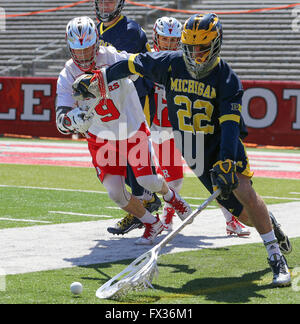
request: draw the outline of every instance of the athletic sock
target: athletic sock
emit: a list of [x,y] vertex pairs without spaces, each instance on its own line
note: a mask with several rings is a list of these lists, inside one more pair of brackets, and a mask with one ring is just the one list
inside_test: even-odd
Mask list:
[[227,223],[231,222],[232,221],[232,217],[233,217],[231,213],[225,208],[224,207],[220,207]]
[[172,201],[170,200],[172,199],[174,195],[173,190],[172,192],[169,188],[167,193],[168,194],[166,194],[163,196],[164,200],[168,202],[168,201]]
[[151,201],[153,197],[153,195],[150,191],[144,190],[143,199],[143,200],[147,201]]
[[158,220],[147,210],[146,209],[146,213],[140,218],[139,219],[141,222],[149,224],[153,224]]
[[278,243],[273,230],[270,232],[265,234],[261,234],[261,237],[267,250],[269,258],[271,258],[272,255],[277,254],[281,255],[282,254],[279,247]]

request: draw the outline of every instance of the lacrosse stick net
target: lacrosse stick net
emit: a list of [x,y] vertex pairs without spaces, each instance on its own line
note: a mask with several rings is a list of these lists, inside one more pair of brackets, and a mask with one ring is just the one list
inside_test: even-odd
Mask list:
[[126,295],[132,291],[141,291],[149,288],[153,288],[151,283],[153,279],[158,273],[157,261],[159,253],[163,247],[167,244],[184,228],[193,221],[193,219],[211,203],[214,199],[218,197],[221,191],[219,188],[195,211],[189,216],[175,229],[170,233],[159,243],[150,250],[143,254],[132,262],[132,263],[121,272],[101,286],[96,292],[96,296],[101,299],[118,299]]

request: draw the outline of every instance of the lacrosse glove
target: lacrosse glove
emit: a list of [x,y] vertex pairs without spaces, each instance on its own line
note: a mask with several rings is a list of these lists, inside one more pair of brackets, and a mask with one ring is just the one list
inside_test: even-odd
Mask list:
[[86,133],[89,127],[90,127],[90,123],[88,119],[86,117],[87,112],[77,107],[73,109],[66,114],[64,115],[63,122],[63,126],[71,132],[74,133],[82,133],[82,134]]
[[56,108],[56,124],[58,131],[64,135],[68,135],[71,134],[71,131],[67,128],[64,126],[64,118],[67,113],[73,108],[69,107],[65,107],[61,106]]
[[236,167],[235,163],[231,160],[228,159],[224,161],[219,161],[214,164],[212,169],[210,170],[211,174],[211,179],[214,191],[218,188],[222,189],[221,190],[220,199],[224,200],[228,199],[232,191],[238,187],[238,179],[236,173]]
[[89,99],[100,98],[107,98],[109,90],[106,82],[106,78],[105,69],[95,70],[93,74],[84,74],[77,78],[74,82],[72,86],[73,92],[73,96],[75,99],[80,101]]

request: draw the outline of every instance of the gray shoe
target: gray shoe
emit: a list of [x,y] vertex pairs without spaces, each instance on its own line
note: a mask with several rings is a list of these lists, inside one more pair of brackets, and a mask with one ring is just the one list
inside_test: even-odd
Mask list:
[[291,275],[285,257],[282,255],[277,254],[273,254],[270,258],[270,260],[268,257],[268,262],[272,270],[273,274],[273,282],[272,282],[275,287],[281,287],[290,286],[291,284]]
[[135,217],[131,214],[127,214],[124,218],[117,222],[114,227],[108,227],[107,230],[109,233],[119,235],[123,235],[137,228],[141,228],[143,227],[143,223],[137,218]]

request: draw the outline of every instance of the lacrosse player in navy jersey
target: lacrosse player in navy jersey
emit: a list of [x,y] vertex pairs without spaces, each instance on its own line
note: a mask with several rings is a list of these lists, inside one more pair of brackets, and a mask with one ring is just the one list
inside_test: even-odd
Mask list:
[[[145,33],[139,24],[125,16],[121,13],[124,6],[125,0],[94,0],[96,15],[99,22],[97,26],[100,38],[100,45],[105,46],[111,45],[120,51],[125,51],[128,53],[144,53],[151,50]],[[151,212],[158,210],[161,205],[159,198],[154,194],[147,191],[138,184],[130,166],[128,166],[127,173],[126,182],[131,188],[134,195],[143,201],[146,208]],[[154,84],[149,80],[139,78],[134,82],[149,126],[150,122],[153,118],[150,111],[155,111],[149,107],[154,105]],[[114,227],[109,227],[108,231],[113,234],[124,234],[134,229],[142,226],[141,222],[131,214],[127,214],[123,219],[116,223]]]
[[[241,137],[244,132],[241,116],[243,89],[240,80],[227,63],[219,57],[222,41],[222,26],[218,17],[214,13],[193,15],[184,24],[181,40],[182,51],[149,53],[133,55],[127,60],[119,62],[106,69],[101,70],[107,82],[123,78],[133,74],[145,77],[165,86],[169,118],[174,131],[184,139],[188,134],[190,139],[184,148],[185,140],[182,140],[181,150],[184,157],[188,159],[190,154],[196,158],[196,163],[190,166],[195,172],[198,161],[204,163],[204,171],[197,175],[199,179],[211,193],[218,187],[222,190],[218,202],[244,223],[253,224],[264,242],[268,255],[268,261],[273,273],[273,285],[278,286],[286,286],[291,284],[291,277],[286,260],[282,253],[291,253],[291,248],[288,238],[280,228],[273,215],[269,213],[265,204],[253,188],[251,179],[253,175]],[[204,162],[202,154],[196,154],[199,147],[196,138],[201,134],[204,145]]]
[[[175,191],[179,193],[183,183],[183,166],[181,162],[181,152],[176,148],[171,124],[168,117],[168,109],[164,88],[156,84],[155,87],[155,94],[156,112],[151,126],[152,140],[155,151],[159,161],[159,164],[168,183]],[[176,51],[180,49],[180,42],[182,29],[182,25],[175,17],[161,17],[156,20],[153,27],[153,47],[156,52],[171,50]],[[221,206],[221,210],[226,220],[226,231],[228,235],[236,235],[240,237],[245,237],[250,235],[250,231],[242,224],[225,208]],[[167,204],[165,204],[161,218],[166,228],[170,230],[172,229],[173,218],[175,214],[174,210]],[[167,156],[173,158],[162,158]]]

